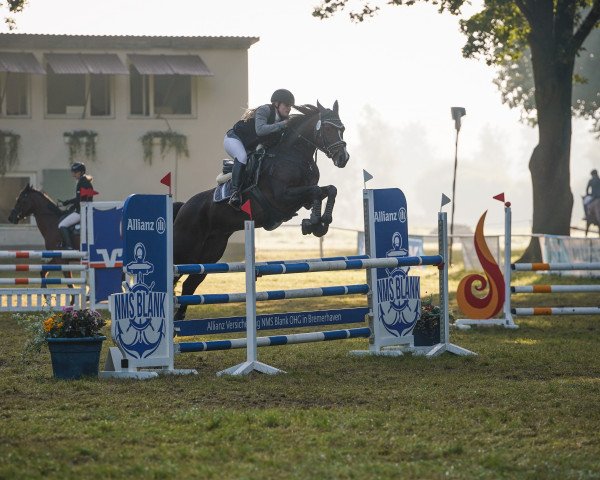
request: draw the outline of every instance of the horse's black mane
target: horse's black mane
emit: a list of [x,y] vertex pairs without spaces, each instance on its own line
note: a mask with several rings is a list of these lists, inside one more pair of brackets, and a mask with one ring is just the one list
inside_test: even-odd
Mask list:
[[308,117],[319,113],[319,108],[313,105],[309,104],[300,105],[294,106],[295,109],[302,113],[300,114],[296,114],[290,115],[289,119],[288,128],[293,128],[297,127],[299,123],[306,119]]

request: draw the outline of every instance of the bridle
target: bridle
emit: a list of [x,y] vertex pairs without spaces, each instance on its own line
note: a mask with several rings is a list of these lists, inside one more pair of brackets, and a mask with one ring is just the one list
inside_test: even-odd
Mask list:
[[326,146],[325,141],[323,134],[323,125],[330,125],[337,129],[338,133],[344,129],[344,126],[338,118],[330,119],[332,118],[322,118],[321,112],[319,114],[319,119],[315,125],[315,129],[316,133],[315,137],[321,141],[321,150],[325,153],[328,158],[331,158],[335,152],[336,149],[341,146],[344,147],[346,146],[346,142],[342,139],[340,134],[340,139]]
[[340,139],[328,145],[325,145],[325,139],[323,133],[323,125],[331,125],[336,128],[338,132],[344,129],[344,126],[338,118],[332,118],[328,115],[324,117],[319,111],[319,116],[314,128],[316,142],[314,142],[310,139],[304,136],[296,130],[294,132],[300,138],[315,148],[324,152],[328,158],[331,158],[335,152],[340,146],[345,147],[347,143],[340,137]]
[[[27,217],[33,214],[31,213],[25,213],[25,209],[23,205],[25,198],[20,194],[14,207],[9,214],[9,218],[13,216],[18,222]],[[26,198],[32,198],[32,194],[42,193],[36,190],[32,189],[26,193]],[[49,209],[40,213],[40,215],[56,215],[51,209]],[[49,203],[53,203],[51,199]]]
[[18,222],[25,218],[27,215],[24,214],[24,210],[22,207],[23,200],[20,195],[14,207],[11,211],[8,218],[13,217],[16,219],[17,223]]

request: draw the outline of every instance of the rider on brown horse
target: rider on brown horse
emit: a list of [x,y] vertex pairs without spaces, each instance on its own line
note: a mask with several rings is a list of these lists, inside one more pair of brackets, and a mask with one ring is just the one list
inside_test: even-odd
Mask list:
[[86,174],[86,166],[82,163],[76,162],[71,167],[72,176],[77,180],[76,189],[76,195],[74,198],[60,202],[64,205],[73,205],[73,211],[60,221],[58,227],[63,240],[63,248],[68,249],[73,249],[69,229],[72,226],[80,222],[80,201],[93,201],[93,194],[92,177]]
[[271,95],[271,104],[266,104],[248,112],[226,134],[224,140],[224,149],[234,160],[232,175],[232,192],[229,204],[238,211],[241,205],[241,197],[240,190],[247,161],[247,152],[260,144],[266,147],[272,146],[278,143],[287,124],[291,108],[295,102],[294,96],[288,89],[278,89]]
[[586,187],[586,194],[584,198],[584,210],[585,208],[586,220],[590,215],[589,208],[590,204],[596,199],[600,199],[600,179],[598,175],[598,171],[594,168],[591,172],[591,178],[588,183]]

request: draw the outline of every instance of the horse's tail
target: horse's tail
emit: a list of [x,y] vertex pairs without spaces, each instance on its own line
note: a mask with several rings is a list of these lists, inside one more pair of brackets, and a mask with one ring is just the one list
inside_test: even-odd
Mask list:
[[184,202],[174,202],[173,205],[173,219],[174,221],[179,211],[184,204]]

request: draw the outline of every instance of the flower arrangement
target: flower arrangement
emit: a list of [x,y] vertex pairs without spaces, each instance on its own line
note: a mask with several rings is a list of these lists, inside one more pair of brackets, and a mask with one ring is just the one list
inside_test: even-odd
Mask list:
[[42,346],[47,342],[49,338],[68,338],[99,337],[102,328],[106,325],[106,321],[99,312],[90,309],[76,310],[71,307],[66,307],[60,312],[51,312],[45,311],[19,315],[17,317],[18,323],[25,329],[28,334],[29,338],[25,345],[24,351],[24,355],[35,352],[40,352]]
[[442,313],[440,307],[433,304],[432,296],[427,300],[423,300],[421,304],[421,315],[415,326],[415,332],[421,333],[427,336],[431,336],[434,332],[439,331],[439,327]]
[[[423,344],[431,344],[427,341],[439,341],[440,329],[440,325],[443,320],[442,315],[442,311],[440,307],[433,304],[433,300],[430,295],[429,299],[421,301],[421,315],[414,328],[413,333],[415,337],[415,345],[423,343],[420,342],[425,341]],[[451,322],[455,318],[450,311],[449,314],[449,318]]]

